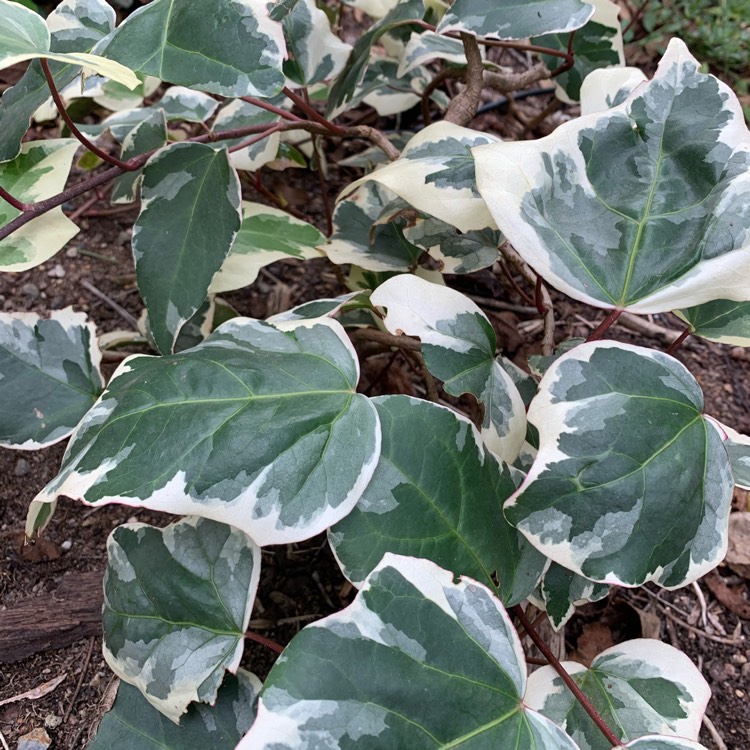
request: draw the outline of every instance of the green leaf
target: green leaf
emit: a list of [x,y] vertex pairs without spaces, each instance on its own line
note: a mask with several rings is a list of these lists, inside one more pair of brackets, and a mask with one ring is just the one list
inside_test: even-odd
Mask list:
[[[636,639],[607,649],[595,658],[588,669],[575,662],[564,662],[563,665],[606,722],[624,742],[646,735],[661,734],[697,741],[703,715],[711,693],[709,686],[696,667],[684,653],[669,645],[653,639]],[[564,729],[576,742],[581,750],[610,750],[610,744],[551,666],[544,666],[530,676],[525,699],[526,704],[542,713]]]
[[[139,82],[137,77],[128,67],[112,60],[108,60],[96,55],[77,51],[65,53],[52,51],[50,29],[40,15],[29,9],[9,0],[0,0],[0,13],[4,21],[0,29],[0,69],[6,68],[24,61],[37,58],[45,58],[84,67],[118,82],[130,88],[137,86]],[[58,17],[61,23],[66,23],[62,18]],[[75,12],[70,12],[75,17]]]
[[564,124],[550,136],[533,142],[501,143],[474,149],[479,190],[499,227],[534,270],[565,293],[594,306],[649,314],[700,304],[718,298],[749,302],[750,252],[750,204],[746,199],[750,174],[749,137],[740,104],[729,88],[712,76],[702,74],[682,42],[673,38],[653,80],[633,90],[625,102],[604,112],[592,114]]
[[[219,133],[229,130],[257,125],[270,125],[281,120],[280,116],[239,99],[231,101],[218,112],[212,127],[213,132]],[[273,133],[268,137],[249,146],[237,150],[229,154],[230,162],[236,169],[255,171],[276,158],[281,139],[281,133]],[[248,137],[224,140],[216,143],[216,147],[230,149],[242,143]],[[272,103],[283,107],[283,102],[274,100]]]
[[374,472],[379,453],[380,433],[375,410],[366,397],[355,393],[359,372],[354,350],[341,325],[329,319],[272,325],[245,318],[235,318],[220,326],[204,343],[181,354],[162,357],[136,356],[121,364],[98,403],[87,413],[68,447],[60,474],[35,498],[35,503],[52,501],[60,494],[93,504],[120,503],[180,514],[197,514],[237,526],[261,545],[299,541],[324,530],[350,512]]
[[542,580],[540,588],[542,602],[552,625],[555,630],[559,630],[573,615],[576,607],[588,602],[598,601],[608,595],[609,586],[596,583],[578,575],[556,563],[552,562],[546,571]]
[[161,353],[171,353],[180,327],[195,314],[206,298],[210,284],[227,256],[241,224],[241,198],[239,181],[225,151],[194,143],[171,144],[150,158],[143,170],[141,211],[135,224],[132,243],[139,289],[148,310],[150,330]]
[[275,96],[285,84],[281,69],[286,50],[281,25],[269,19],[265,0],[204,0],[200,3],[185,3],[178,0],[155,0],[130,15],[110,37],[100,51],[112,60],[117,60],[132,69],[171,83],[180,84],[223,96]]
[[444,122],[440,122],[426,127],[410,140],[399,159],[354,182],[344,190],[341,197],[344,197],[364,183],[374,181],[393,192],[416,209],[450,224],[465,232],[495,227],[495,223],[477,189],[472,147],[499,142],[496,137]]
[[399,64],[397,75],[400,77],[420,66],[436,59],[444,60],[461,65],[466,65],[466,57],[463,44],[459,39],[443,36],[430,31],[413,32],[403,51]]
[[[473,424],[449,409],[406,396],[397,395],[373,398],[380,420],[383,438],[380,460],[370,483],[352,513],[329,530],[329,541],[346,577],[359,587],[386,552],[426,558],[457,575],[467,575],[498,591],[507,607],[520,602],[534,589],[547,562],[502,516],[502,504],[516,489],[508,467],[486,450]],[[430,436],[425,440],[415,440],[415,435]]]
[[[167,125],[164,109],[155,109],[150,112],[149,116],[133,128],[123,139],[121,158],[125,162],[134,157],[165,146],[168,140]],[[139,191],[143,176],[143,169],[124,173],[115,179],[110,199],[112,203],[131,203],[137,200]]]
[[485,586],[468,578],[455,582],[451,573],[428,561],[388,554],[368,578],[354,602],[344,610],[306,627],[295,637],[270,672],[260,696],[257,719],[236,750],[312,750],[316,748],[402,748],[412,750],[465,747],[488,748],[536,748],[540,750],[576,750],[575,744],[558,727],[523,704],[526,679],[525,657],[515,630],[502,606]]
[[660,352],[615,342],[594,342],[580,345],[556,360],[549,368],[529,409],[528,419],[539,431],[539,453],[522,486],[505,506],[506,517],[545,555],[581,576],[603,583],[636,586],[652,580],[667,588],[683,586],[716,567],[725,553],[733,480],[720,436],[703,415],[703,396],[697,382],[680,362]]
[[[78,143],[75,139],[49,139],[24,143],[18,156],[11,161],[0,165],[0,185],[16,198],[25,203],[37,202],[51,197],[63,191]],[[32,219],[0,242],[0,271],[13,272],[28,270],[46,261],[61,249],[80,230],[63,212],[60,206]],[[3,200],[0,203],[0,226],[4,226],[20,215],[20,211]]]
[[[115,27],[115,12],[104,0],[65,0],[48,16],[47,23],[51,33],[50,49],[55,52],[87,52]],[[22,140],[33,115],[49,98],[49,88],[38,61],[32,61],[19,82],[5,91],[0,102],[0,162],[11,160],[19,154]],[[79,73],[79,66],[51,61],[50,66],[58,89],[64,89]]]
[[[327,244],[321,248],[333,263],[340,265],[350,263],[372,271],[408,271],[415,268],[423,250],[405,239],[403,231],[408,221],[402,217],[383,223],[376,223],[383,214],[393,214],[395,194],[375,182],[366,181],[337,202],[333,217],[334,230]],[[407,209],[407,205],[397,199],[397,209]]]
[[138,688],[149,703],[174,722],[178,722],[192,700],[213,704],[226,670],[236,672],[243,652],[244,636],[251,614],[260,575],[260,550],[246,534],[228,525],[196,516],[188,516],[162,529],[141,523],[122,524],[112,532],[107,541],[108,563],[104,578],[103,631],[103,653],[110,667],[122,679]]
[[0,313],[0,401],[3,405],[0,415],[0,445],[29,450],[47,447],[69,436],[82,417],[104,388],[99,368],[101,356],[96,341],[95,326],[87,321],[85,314],[72,312],[72,308],[51,312],[49,320],[34,313]]
[[210,290],[214,294],[238,289],[253,283],[262,267],[281,259],[305,259],[322,256],[322,252],[315,249],[326,242],[325,236],[313,225],[293,217],[286,212],[257,203],[242,202],[243,217],[242,224],[229,254],[224,261],[219,272],[214,278]]
[[708,750],[705,746],[687,739],[671,737],[659,735],[652,735],[640,738],[626,744],[624,747],[630,750]]
[[446,12],[437,28],[437,33],[458,32],[466,32],[480,36],[487,36],[500,39],[522,39],[543,34],[568,32],[583,27],[593,14],[592,6],[580,0],[495,0],[491,3],[481,0],[456,0]]
[[388,11],[386,15],[373,25],[356,41],[345,67],[335,80],[331,88],[327,106],[326,115],[329,119],[333,119],[351,106],[354,95],[365,74],[373,45],[387,32],[409,20],[421,21],[425,13],[425,0],[403,0]]
[[[619,20],[619,6],[610,0],[589,0],[595,6],[595,13],[585,26],[577,30],[573,40],[574,65],[571,69],[560,74],[554,79],[557,95],[563,102],[572,103],[580,101],[581,86],[583,81],[593,70],[615,66],[623,66],[625,62],[623,41]],[[536,45],[566,52],[568,48],[570,34],[556,33],[535,38],[531,41]],[[550,55],[541,55],[542,60],[552,72],[562,62],[561,58]]]
[[692,332],[696,335],[709,340],[730,345],[750,347],[750,302],[739,302],[723,299],[718,299],[701,305],[677,311],[676,314],[690,325]]
[[456,397],[470,392],[485,405],[482,436],[488,448],[509,464],[514,461],[524,441],[526,430],[525,406],[513,380],[495,359],[496,337],[491,324],[479,307],[466,296],[447,287],[441,287],[412,275],[400,275],[387,280],[371,296],[371,304],[388,309],[382,324],[392,333],[419,337],[426,366],[432,374],[441,379],[447,392]]
[[217,694],[216,704],[211,707],[201,704],[192,704],[178,725],[167,719],[145,700],[138,689],[124,682],[120,683],[114,705],[104,716],[93,740],[87,746],[87,750],[154,750],[158,748],[165,750],[233,750],[255,718],[255,702],[262,685],[255,675],[239,668],[237,675],[227,674]]
[[735,483],[739,487],[746,490],[750,490],[750,436],[742,434],[726,425],[718,423],[725,436],[724,445],[728,454]]
[[327,15],[315,5],[314,0],[299,0],[282,22],[287,47],[293,59],[287,75],[300,85],[309,85],[333,78],[342,70],[352,49],[351,45],[340,40],[332,31]]

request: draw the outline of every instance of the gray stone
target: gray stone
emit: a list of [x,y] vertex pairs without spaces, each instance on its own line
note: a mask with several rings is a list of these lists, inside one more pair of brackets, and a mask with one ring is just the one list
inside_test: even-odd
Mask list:
[[19,458],[16,463],[14,472],[16,477],[21,477],[25,476],[29,473],[30,469],[30,465],[28,461],[23,458]]

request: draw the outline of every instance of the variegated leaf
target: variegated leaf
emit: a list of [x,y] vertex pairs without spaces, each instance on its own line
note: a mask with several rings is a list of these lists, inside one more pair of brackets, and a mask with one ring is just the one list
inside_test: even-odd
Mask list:
[[[89,52],[95,44],[113,29],[115,24],[115,13],[105,0],[64,0],[47,17],[47,25],[50,30],[50,49],[54,52]],[[19,154],[22,139],[35,112],[49,97],[49,87],[38,61],[32,61],[18,83],[5,91],[0,102],[0,162],[11,160]],[[76,77],[80,69],[77,65],[49,61],[57,88],[62,89]]]
[[285,66],[285,73],[294,81],[303,85],[309,85],[331,79],[341,71],[348,59],[352,47],[338,38],[331,30],[330,23],[325,13],[317,7],[313,0],[298,0],[292,10],[284,19],[282,23],[288,49],[293,58]]
[[555,630],[559,630],[573,615],[576,607],[588,602],[596,602],[608,595],[609,586],[591,581],[578,575],[554,562],[546,570],[540,586],[541,601],[552,625]]
[[72,312],[72,308],[51,312],[49,320],[34,313],[0,313],[0,401],[3,405],[0,411],[0,445],[20,449],[34,450],[51,445],[69,436],[82,417],[94,403],[104,387],[99,368],[101,358],[94,325],[88,322],[85,314]]
[[[636,639],[614,646],[604,651],[595,658],[588,669],[575,662],[564,662],[563,665],[606,722],[624,742],[647,735],[659,734],[697,740],[702,718],[711,693],[709,686],[696,667],[684,653],[669,645],[653,639]],[[563,682],[552,666],[545,666],[530,675],[525,700],[526,704],[542,713],[564,729],[583,750],[610,750],[611,745]]]
[[241,225],[241,197],[238,177],[229,163],[226,151],[195,143],[177,143],[156,152],[149,160],[143,170],[141,211],[135,223],[132,242],[139,290],[148,310],[150,329],[157,347],[163,353],[171,353],[181,326],[194,315],[205,300],[212,281],[228,254]]
[[195,516],[188,516],[162,529],[141,523],[132,523],[116,527],[107,541],[108,563],[104,577],[103,652],[108,664],[119,677],[139,689],[148,702],[176,723],[192,701],[213,704],[226,670],[236,672],[243,652],[244,636],[251,614],[260,575],[260,548],[243,532],[226,524]]
[[580,91],[580,102],[582,116],[605,111],[624,102],[636,87],[649,80],[640,69],[632,67],[614,67],[612,68],[598,68],[589,73],[583,81]]
[[735,346],[750,347],[750,301],[744,302],[738,302],[722,299],[718,299],[701,305],[677,311],[676,314],[690,325],[692,332],[696,335],[709,340]]
[[[229,130],[257,125],[269,125],[280,120],[280,116],[249,103],[235,98],[219,111],[214,121],[212,128],[215,132],[219,133]],[[230,162],[236,169],[255,171],[276,158],[281,140],[281,133],[273,133],[268,137],[251,145],[234,151],[229,154]],[[238,138],[217,142],[216,147],[229,149],[239,145],[242,141],[247,139]],[[271,102],[279,106],[281,102],[275,100]]]
[[524,441],[526,430],[525,406],[513,380],[495,359],[496,338],[492,325],[477,305],[464,295],[447,287],[441,287],[411,275],[400,275],[386,281],[371,296],[371,304],[388,309],[383,324],[391,333],[418,336],[422,343],[422,353],[429,371],[444,382],[445,391],[456,396],[471,392],[485,406],[482,436],[488,448],[509,464],[514,461]]
[[393,192],[382,187],[378,183],[370,181],[362,184],[344,197],[339,199],[333,215],[334,230],[327,245],[320,247],[332,262],[340,265],[350,263],[372,271],[409,271],[415,269],[423,250],[405,239],[403,231],[408,222],[406,218],[397,218],[385,223],[377,223],[383,214],[393,215],[395,210],[409,209],[407,205],[398,199]]
[[728,454],[734,478],[735,484],[739,487],[746,490],[750,490],[750,436],[742,434],[726,425],[719,423],[720,427],[724,434],[724,446]]
[[351,109],[360,103],[364,103],[372,107],[383,117],[389,117],[406,111],[416,106],[421,100],[421,93],[431,80],[431,76],[425,68],[418,67],[408,72],[402,77],[397,76],[398,64],[397,59],[387,58],[375,58],[370,63],[361,82],[357,88],[349,105]]
[[254,282],[261,268],[280,259],[305,259],[322,256],[322,252],[315,249],[326,242],[325,236],[313,225],[293,217],[283,211],[259,203],[243,202],[242,206],[243,216],[242,225],[229,253],[211,284],[210,293],[219,293],[241,288]]
[[235,318],[220,326],[204,343],[181,354],[163,357],[136,356],[121,364],[100,399],[84,418],[68,446],[60,474],[37,497],[34,504],[52,501],[61,494],[92,504],[119,503],[175,513],[200,515],[237,526],[262,545],[302,540],[322,531],[350,512],[373,474],[379,453],[380,433],[376,411],[367,398],[355,393],[359,372],[355,352],[340,324],[328,319],[277,324],[279,328],[251,319]]
[[[3,22],[0,28],[0,70],[25,61],[40,58],[50,59],[76,66],[80,66],[117,81],[130,88],[137,86],[139,82],[133,71],[124,65],[86,52],[54,52],[51,47],[51,30],[40,15],[18,3],[7,0],[0,0],[0,12]],[[58,16],[60,23],[64,25],[67,20]],[[69,14],[75,17],[75,12]]]
[[319,748],[406,748],[413,750],[466,747],[489,748],[536,748],[540,750],[576,750],[575,744],[558,727],[523,704],[526,676],[523,650],[504,608],[485,586],[466,578],[454,583],[453,575],[429,561],[387,554],[365,583],[354,602],[344,610],[306,627],[293,639],[268,676],[260,697],[257,720],[236,750],[311,750]]
[[397,75],[402,76],[414,69],[433,60],[438,59],[444,60],[466,66],[466,57],[461,40],[445,36],[429,31],[421,32],[413,32],[405,48],[399,64]]
[[376,19],[380,19],[389,13],[401,0],[344,0],[345,5],[358,9]]
[[[24,203],[32,203],[52,197],[62,191],[66,183],[78,142],[73,139],[48,139],[23,143],[19,155],[11,161],[0,165],[0,185],[16,198]],[[32,219],[0,242],[0,271],[13,272],[28,270],[46,261],[61,249],[80,230],[64,213],[60,206]],[[22,213],[5,201],[0,199],[0,226],[4,226]]]
[[683,738],[658,735],[649,735],[637,739],[623,746],[629,750],[708,750],[705,746],[696,742]]
[[124,682],[120,683],[114,705],[103,717],[94,739],[86,745],[87,750],[153,750],[158,747],[162,750],[234,750],[242,735],[248,730],[255,718],[255,704],[262,685],[256,676],[240,668],[236,676],[228,673],[218,691],[215,705],[209,706],[200,703],[192,704],[178,725],[167,719],[145,700],[138,689]]
[[266,0],[204,0],[200,3],[185,3],[178,0],[155,0],[130,15],[99,49],[101,53],[135,70],[171,83],[181,84],[223,96],[275,96],[285,84],[281,65],[286,52],[281,25],[269,19]]
[[502,504],[516,489],[509,468],[487,451],[473,425],[450,409],[406,396],[396,395],[373,398],[380,420],[383,438],[380,460],[370,483],[352,513],[329,530],[329,541],[346,577],[359,587],[387,551],[428,559],[458,575],[468,575],[497,591],[507,607],[524,600],[537,584],[547,562],[502,516]]
[[[623,66],[625,62],[623,39],[619,19],[619,6],[610,0],[588,0],[596,8],[592,17],[583,27],[577,30],[573,40],[574,65],[571,69],[560,74],[554,80],[557,97],[568,103],[578,102],[581,98],[581,86],[583,81],[593,70],[615,66]],[[531,40],[534,44],[564,52],[568,50],[569,34],[556,33],[542,36]],[[548,55],[542,55],[542,59],[550,70],[557,68],[561,61],[559,57]]]
[[[168,140],[167,123],[164,110],[159,108],[151,110],[149,116],[133,128],[123,139],[121,158],[125,162],[134,157],[165,146]],[[143,169],[126,172],[118,177],[114,182],[110,199],[112,203],[131,203],[137,200],[143,174]]]
[[495,136],[467,129],[447,122],[439,122],[425,128],[412,138],[398,159],[353,183],[342,193],[341,198],[345,197],[365,182],[374,181],[387,188],[418,210],[457,227],[462,232],[495,227],[495,223],[477,189],[472,147],[499,142]]
[[543,34],[569,32],[582,27],[590,18],[594,12],[592,6],[581,0],[498,0],[488,3],[484,0],[456,0],[445,14],[437,29],[437,33],[456,32],[466,32],[476,35],[504,39],[522,39]]
[[373,45],[391,29],[409,20],[421,21],[425,12],[425,0],[401,0],[383,17],[358,38],[344,68],[334,81],[329,94],[326,115],[330,120],[352,106],[352,100],[365,74]]
[[539,431],[539,453],[522,486],[505,506],[506,516],[540,551],[566,568],[598,582],[634,586],[653,580],[663,587],[678,588],[700,577],[719,563],[725,552],[733,482],[727,457],[716,429],[703,417],[703,394],[689,371],[674,358],[653,350],[614,342],[594,342],[580,345],[558,358],[548,369],[529,408],[528,419]]
[[750,137],[739,101],[729,88],[714,77],[700,72],[698,64],[681,41],[673,38],[653,80],[638,88],[621,105],[564,124],[548,137],[532,142],[502,143],[474,149],[478,187],[501,230],[527,262],[546,280],[577,299],[599,307],[654,313],[703,303],[718,298],[747,302],[750,269]]

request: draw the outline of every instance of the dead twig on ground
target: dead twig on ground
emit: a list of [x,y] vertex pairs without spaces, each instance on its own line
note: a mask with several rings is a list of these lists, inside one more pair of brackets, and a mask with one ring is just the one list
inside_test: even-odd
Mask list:
[[134,316],[111,298],[85,279],[81,279],[79,283],[103,302],[107,305],[135,329],[138,330],[138,321]]
[[81,672],[69,704],[63,716],[63,723],[66,723],[72,711],[81,688],[91,657],[95,640],[92,636],[89,640],[89,646],[81,668]]

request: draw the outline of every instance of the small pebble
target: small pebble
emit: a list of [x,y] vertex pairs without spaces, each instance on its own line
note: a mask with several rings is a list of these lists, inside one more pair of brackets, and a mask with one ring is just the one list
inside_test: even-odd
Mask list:
[[72,248],[67,249],[65,255],[69,258],[73,258],[78,257],[78,249],[74,247],[70,247]]
[[28,461],[23,458],[19,458],[16,463],[14,472],[16,477],[21,477],[25,476],[29,473],[30,469],[30,465]]
[[40,295],[40,290],[34,283],[28,282],[21,287],[21,293],[33,299],[37,299]]
[[67,551],[69,551],[72,547],[72,540],[67,539],[63,541],[60,546],[62,550]]
[[53,729],[59,726],[62,722],[62,717],[59,716],[53,713],[49,713],[45,718],[45,727],[49,729]]
[[47,275],[54,278],[63,278],[66,276],[66,272],[61,264],[57,264],[47,272]]
[[42,728],[35,728],[30,732],[20,737],[17,746],[17,750],[47,750],[51,744],[51,740],[46,731]]

